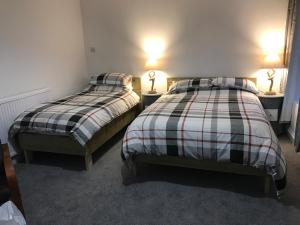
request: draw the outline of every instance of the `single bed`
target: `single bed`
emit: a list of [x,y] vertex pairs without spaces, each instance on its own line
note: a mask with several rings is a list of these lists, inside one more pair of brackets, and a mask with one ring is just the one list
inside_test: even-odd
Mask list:
[[265,193],[269,192],[273,181],[279,195],[286,185],[286,162],[277,139],[260,102],[255,93],[255,79],[231,78],[218,78],[214,79],[198,78],[176,78],[168,80],[168,86],[172,84],[171,91],[161,97],[138,116],[128,128],[123,140],[122,157],[125,161],[126,174],[123,172],[123,180],[127,179],[128,173],[136,174],[136,163],[146,163],[177,166],[207,170],[249,175],[265,176]]
[[10,140],[18,151],[24,153],[26,162],[30,163],[33,152],[46,152],[66,154],[83,156],[85,160],[85,166],[88,171],[92,164],[92,154],[102,145],[113,136],[126,126],[139,114],[140,110],[139,97],[141,89],[140,78],[114,73],[106,73],[91,77],[90,86],[78,94],[70,96],[51,102],[46,103],[32,109],[27,110],[16,118],[10,129],[9,134]]

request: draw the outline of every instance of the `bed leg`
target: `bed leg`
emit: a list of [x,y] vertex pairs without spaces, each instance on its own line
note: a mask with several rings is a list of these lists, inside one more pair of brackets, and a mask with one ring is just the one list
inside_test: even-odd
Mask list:
[[33,156],[31,155],[33,155],[32,151],[28,150],[24,150],[24,153],[25,161],[28,165],[32,160]]
[[264,192],[266,195],[270,194],[271,190],[271,183],[272,181],[271,176],[267,175],[265,178],[264,191]]
[[137,176],[137,166],[135,161],[130,157],[130,158],[125,161],[121,169],[121,173],[124,186],[130,184],[134,182]]
[[91,169],[93,163],[92,158],[92,154],[91,154],[87,152],[86,153],[84,159],[85,157],[85,168],[87,171]]

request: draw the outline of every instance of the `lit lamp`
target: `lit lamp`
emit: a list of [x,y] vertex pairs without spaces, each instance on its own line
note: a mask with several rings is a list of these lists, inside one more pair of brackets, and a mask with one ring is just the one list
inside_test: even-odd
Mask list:
[[153,82],[151,84],[151,90],[147,92],[150,94],[155,94],[157,93],[155,87],[154,89],[155,79],[155,70],[159,69],[158,68],[158,63],[157,59],[148,59],[145,65],[145,69],[148,71],[149,81]]
[[278,68],[283,68],[283,66],[281,62],[280,56],[277,54],[272,54],[265,56],[263,68],[265,69],[268,69],[267,73],[268,79],[270,82],[270,84],[269,91],[265,92],[266,95],[275,95],[276,93],[276,92],[272,90],[274,82],[274,80],[276,73],[275,69]]
[[163,40],[159,39],[146,39],[144,43],[144,50],[147,56],[147,61],[145,65],[145,70],[148,71],[149,81],[151,81],[151,90],[147,92],[150,94],[155,94],[157,93],[154,87],[156,75],[154,71],[160,69],[160,66],[158,62],[158,59],[160,59],[165,49],[165,44]]

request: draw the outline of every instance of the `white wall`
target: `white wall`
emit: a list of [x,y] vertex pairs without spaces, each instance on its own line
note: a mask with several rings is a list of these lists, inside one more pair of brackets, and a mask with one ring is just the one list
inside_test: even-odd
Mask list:
[[51,88],[52,97],[55,98],[77,91],[86,83],[87,75],[86,62],[84,45],[80,4],[80,0],[0,0],[0,98],[9,96],[35,89],[46,87]]
[[[144,72],[145,54],[142,48],[144,40],[150,37],[162,38],[168,44],[164,56],[164,64],[163,71],[172,76],[191,76],[200,75],[205,76],[226,75],[247,76],[255,74],[261,66],[262,58],[261,38],[265,32],[274,31],[281,33],[284,37],[285,22],[287,11],[288,0],[253,0],[249,1],[239,0],[130,0],[108,0],[104,1],[94,0],[81,0],[89,73],[104,71],[124,71],[140,75]],[[90,53],[90,47],[95,47],[96,53]]]

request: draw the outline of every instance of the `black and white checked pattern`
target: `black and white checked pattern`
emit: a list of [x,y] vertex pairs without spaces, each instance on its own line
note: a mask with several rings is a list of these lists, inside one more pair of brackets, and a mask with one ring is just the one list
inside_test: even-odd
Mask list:
[[123,86],[127,86],[131,84],[132,80],[132,76],[124,73],[102,73],[98,75],[94,75],[91,77],[90,84],[95,85],[102,85],[102,84],[106,85]]
[[131,88],[126,87],[128,86],[124,86],[108,85],[91,85],[89,86],[82,91],[85,92],[83,91],[88,91],[92,88],[93,91],[96,92],[100,92],[98,93],[102,92],[106,93],[107,92],[117,92],[124,91],[128,90],[126,91],[130,91],[133,89]]
[[202,90],[210,88],[212,85],[212,79],[206,78],[196,78],[192,79],[187,79],[181,80],[171,85],[169,89],[168,93],[172,94],[184,92],[199,90]]
[[29,132],[60,135],[68,135],[73,137],[83,146],[91,139],[93,135],[101,129],[105,125],[114,119],[127,111],[139,103],[139,96],[134,92],[116,88],[114,90],[92,85],[81,93],[61,99],[60,100],[43,104],[33,109],[27,110],[17,117],[11,127],[9,133],[10,139],[14,145],[16,134],[23,132]]
[[261,104],[257,96],[250,92],[237,89],[227,88],[211,87],[210,90],[191,91],[177,94],[170,94],[164,95],[151,105],[136,118],[128,128],[123,140],[123,146],[122,151],[123,157],[127,159],[130,155],[141,154],[168,155],[199,159],[214,160],[220,162],[231,162],[262,169],[273,176],[276,185],[279,191],[285,187],[286,179],[286,162],[277,138],[269,122]]
[[230,88],[241,89],[247,91],[254,92],[252,93],[258,94],[259,92],[254,82],[245,78],[226,77],[220,77],[213,79],[212,84],[212,85],[217,86],[221,88]]

